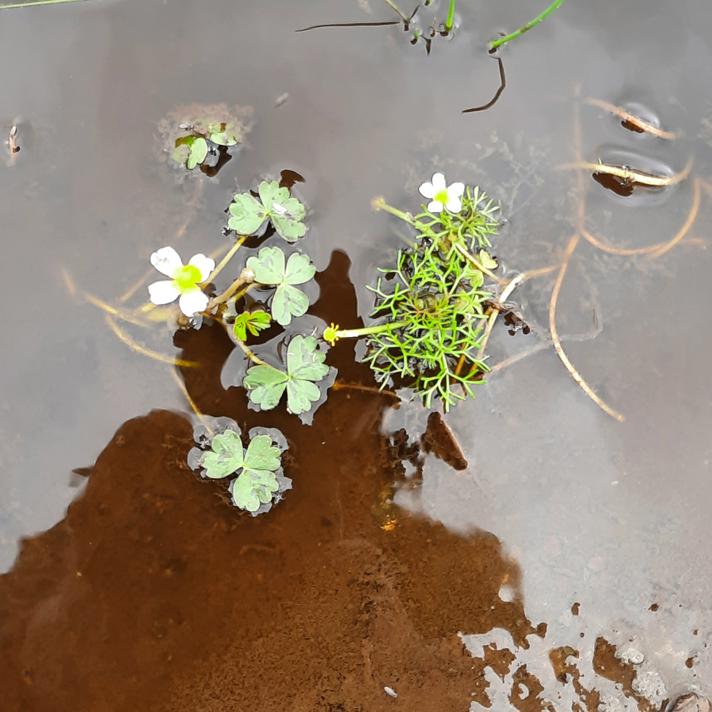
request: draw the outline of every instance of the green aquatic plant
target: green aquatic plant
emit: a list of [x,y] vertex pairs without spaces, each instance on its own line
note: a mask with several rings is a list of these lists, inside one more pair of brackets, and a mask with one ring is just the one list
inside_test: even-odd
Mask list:
[[178,163],[191,170],[204,163],[209,153],[215,153],[220,149],[224,150],[239,144],[237,128],[228,122],[213,122],[197,121],[192,123],[181,124],[180,129],[186,132],[176,138],[172,155],[173,159]]
[[436,398],[448,409],[458,401],[474,395],[473,386],[481,382],[488,369],[484,351],[490,331],[488,327],[491,305],[495,299],[497,278],[492,271],[498,265],[487,251],[498,230],[497,205],[477,188],[456,184],[448,187],[442,174],[436,173],[431,181],[421,185],[420,192],[431,201],[419,214],[413,216],[390,206],[382,199],[374,200],[374,206],[404,220],[415,229],[415,241],[411,246],[398,250],[394,267],[382,269],[375,285],[368,288],[375,294],[375,304],[370,316],[376,323],[359,329],[341,329],[333,324],[324,330],[324,339],[332,345],[342,338],[366,338],[366,360],[381,388],[394,383],[412,388],[429,408]]
[[535,27],[543,21],[557,9],[563,5],[566,0],[552,0],[554,1],[538,15],[534,18],[513,32],[489,42],[489,46],[491,52],[519,37],[530,30]]
[[255,281],[259,284],[276,287],[271,303],[272,318],[283,327],[289,325],[294,317],[304,316],[309,306],[309,297],[295,286],[307,283],[315,276],[316,269],[308,256],[300,253],[292,253],[287,260],[284,252],[278,247],[263,247],[256,256],[250,257],[247,261],[247,268],[253,271]]
[[236,338],[243,342],[247,341],[248,335],[258,336],[260,332],[269,328],[271,324],[271,317],[267,312],[261,309],[251,311],[246,311],[236,314],[233,326],[233,331]]
[[269,219],[277,233],[288,242],[295,242],[306,234],[306,226],[303,221],[306,213],[304,205],[296,198],[292,196],[287,188],[281,187],[277,181],[262,181],[258,187],[259,200],[248,192],[236,194],[229,208],[228,228],[241,235],[251,235],[257,233]]
[[247,370],[242,384],[246,389],[251,402],[263,410],[269,410],[275,408],[286,392],[288,412],[298,415],[310,411],[314,403],[321,398],[322,392],[318,384],[325,379],[329,372],[329,366],[325,364],[325,354],[319,350],[318,340],[312,336],[297,335],[290,340],[287,349],[285,368],[281,369],[261,361]]
[[451,32],[453,28],[457,3],[456,0],[449,0],[449,4],[448,13],[445,21],[444,26],[446,32]]
[[216,480],[232,478],[228,487],[234,506],[255,515],[266,511],[281,498],[281,493],[291,487],[291,480],[282,476],[281,456],[283,451],[270,435],[251,430],[247,447],[245,449],[237,423],[227,419],[218,419],[220,429],[216,432],[203,429],[195,434],[199,446],[189,451],[188,462],[192,469],[199,471],[204,478]]

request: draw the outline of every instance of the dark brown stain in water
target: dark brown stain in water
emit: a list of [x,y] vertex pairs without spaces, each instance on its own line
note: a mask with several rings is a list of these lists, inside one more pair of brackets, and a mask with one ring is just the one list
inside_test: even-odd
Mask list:
[[[10,712],[160,710],[180,711],[273,710],[463,710],[472,698],[488,706],[482,661],[474,660],[464,648],[457,632],[484,633],[496,627],[508,630],[517,646],[536,631],[524,614],[518,566],[506,557],[496,536],[482,532],[461,538],[434,521],[399,515],[396,526],[387,532],[372,511],[382,489],[392,482],[399,466],[379,429],[384,400],[368,394],[334,392],[318,412],[311,428],[282,412],[269,416],[269,424],[281,428],[290,442],[289,474],[295,488],[268,516],[245,517],[227,504],[219,485],[197,479],[184,462],[192,441],[192,427],[183,415],[157,410],[122,425],[93,466],[83,496],[71,505],[64,520],[45,533],[25,540],[13,570],[0,578],[0,667],[3,671],[3,710]],[[176,335],[184,358],[200,361],[204,367],[185,372],[187,389],[206,413],[229,415],[248,427],[265,423],[265,415],[248,410],[242,390],[221,388],[219,371],[232,346],[220,329],[209,327]],[[313,310],[349,324],[357,305],[348,278],[348,259],[337,253],[321,279],[322,297]],[[353,347],[344,341],[330,352],[330,359],[348,379],[370,382],[366,368],[353,363]],[[537,682],[520,669],[515,676],[537,698]],[[497,593],[505,580],[516,591],[512,602],[502,601]],[[384,693],[385,685],[398,692],[395,699]],[[517,699],[516,709],[535,709]]]

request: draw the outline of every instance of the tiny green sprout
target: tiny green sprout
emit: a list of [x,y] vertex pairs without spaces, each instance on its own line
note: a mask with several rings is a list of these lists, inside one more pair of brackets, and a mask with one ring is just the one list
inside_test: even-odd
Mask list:
[[285,371],[265,363],[261,363],[248,369],[243,380],[243,386],[247,389],[250,401],[263,410],[270,410],[277,406],[286,390],[287,396],[287,408],[289,412],[297,415],[308,412],[321,396],[321,390],[317,384],[325,378],[329,372],[329,368],[325,363],[325,354],[319,350],[316,338],[312,336],[296,335],[288,343]]
[[254,311],[246,311],[242,312],[236,316],[233,326],[233,330],[236,338],[243,342],[247,340],[249,334],[253,336],[258,336],[260,332],[269,328],[271,323],[271,319],[269,314],[263,310],[259,309]]
[[237,425],[232,421],[223,418],[227,424],[221,431],[212,435],[205,444],[207,449],[193,448],[188,455],[188,462],[192,469],[200,470],[203,477],[216,480],[234,477],[229,486],[233,504],[240,509],[250,512],[253,516],[268,510],[272,504],[281,498],[281,493],[291,487],[291,481],[281,475],[281,450],[269,434],[255,434],[252,430],[248,445],[245,450]]
[[212,123],[207,126],[207,138],[213,143],[220,146],[229,147],[236,145],[238,142],[238,137],[234,126],[224,122]]
[[447,410],[458,401],[474,395],[473,386],[481,382],[488,369],[483,351],[488,335],[488,306],[494,298],[495,287],[485,282],[496,278],[491,272],[498,266],[487,250],[499,227],[496,218],[497,206],[480,191],[457,183],[447,186],[443,174],[434,174],[432,182],[421,185],[421,193],[431,201],[416,217],[390,206],[381,198],[374,200],[374,207],[388,212],[405,221],[415,229],[417,236],[412,247],[399,250],[394,267],[379,270],[381,275],[370,289],[375,295],[375,304],[370,316],[376,321],[373,325],[357,329],[341,329],[333,323],[323,331],[323,339],[332,345],[342,338],[366,338],[366,360],[382,388],[393,382],[413,388],[428,408],[438,398]]
[[305,314],[309,306],[309,299],[306,294],[295,286],[304,284],[314,277],[316,270],[309,257],[300,253],[294,253],[287,259],[284,252],[278,247],[263,247],[256,256],[250,257],[247,261],[247,267],[254,272],[255,279],[259,284],[276,287],[271,304],[272,317],[282,326],[289,325],[293,317],[299,317]]
[[259,200],[248,192],[236,194],[229,208],[228,228],[242,235],[250,235],[258,232],[265,222],[269,219],[278,234],[288,242],[295,242],[306,234],[306,226],[303,221],[307,211],[304,206],[297,198],[291,196],[288,189],[280,186],[277,181],[262,181],[258,187]]

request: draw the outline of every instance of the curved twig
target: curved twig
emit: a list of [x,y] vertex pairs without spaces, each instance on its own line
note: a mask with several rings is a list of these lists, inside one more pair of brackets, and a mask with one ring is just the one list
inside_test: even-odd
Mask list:
[[558,357],[574,380],[589,398],[595,402],[602,410],[621,423],[625,417],[601,399],[586,382],[572,363],[563,349],[558,333],[556,322],[556,311],[560,292],[570,259],[578,244],[580,236],[576,233],[570,239],[565,251],[564,256],[551,295],[549,305],[549,327],[553,345]]
[[500,57],[496,57],[499,67],[500,85],[490,101],[483,105],[463,110],[462,113],[470,113],[484,111],[492,107],[499,99],[507,85],[506,82],[506,77],[503,62]]
[[654,258],[660,257],[673,248],[686,237],[696,220],[701,202],[701,188],[699,178],[693,182],[693,194],[690,210],[682,226],[670,240],[653,245],[635,248],[622,248],[611,245],[593,234],[584,227],[581,228],[581,234],[593,247],[607,253],[622,256],[649,255]]
[[126,345],[135,352],[157,361],[175,366],[187,368],[195,368],[199,366],[199,362],[190,361],[173,357],[150,349],[138,343],[128,334],[120,328],[112,315],[107,314],[105,319],[112,332]]
[[318,24],[295,30],[298,33],[324,28],[335,28],[358,27],[374,27],[398,25],[402,22],[393,20],[395,21],[383,21],[361,22],[328,23]]

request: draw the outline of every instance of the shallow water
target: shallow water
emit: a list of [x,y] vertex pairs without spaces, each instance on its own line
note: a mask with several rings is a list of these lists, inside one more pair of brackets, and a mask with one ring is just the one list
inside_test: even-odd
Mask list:
[[[219,245],[224,209],[234,189],[289,168],[305,177],[298,189],[313,212],[306,249],[323,272],[313,315],[353,326],[372,306],[364,285],[400,244],[397,225],[368,207],[376,194],[404,207],[415,206],[417,185],[435,170],[480,185],[501,202],[507,223],[497,252],[511,270],[555,263],[576,227],[578,173],[556,167],[578,159],[574,115],[581,115],[581,157],[640,156],[640,166],[680,171],[693,156],[691,178],[662,192],[621,197],[584,174],[587,228],[616,245],[639,246],[666,241],[681,227],[694,201],[694,179],[712,176],[712,104],[704,80],[712,63],[712,9],[703,0],[571,3],[503,52],[508,88],[490,111],[463,115],[460,110],[488,101],[498,84],[497,65],[485,52],[484,39],[535,14],[539,2],[461,3],[464,29],[452,39],[412,48],[398,27],[292,31],[319,22],[390,19],[377,0],[185,4],[90,0],[84,4],[5,11],[0,35],[6,70],[0,115],[4,130],[17,121],[21,151],[2,173],[6,268],[2,286],[6,331],[0,420],[3,494],[0,521],[0,650],[7,710],[199,709],[408,710],[541,709],[660,709],[663,700],[691,687],[712,694],[709,516],[712,405],[707,384],[710,337],[706,328],[709,201],[681,244],[659,259],[607,255],[581,243],[561,294],[559,327],[574,363],[599,393],[626,415],[624,424],[608,418],[578,389],[549,347],[493,376],[475,399],[447,415],[470,466],[460,473],[433,455],[423,455],[422,480],[405,478],[398,457],[406,448],[393,434],[403,427],[416,442],[428,414],[359,392],[333,392],[308,429],[289,416],[248,412],[242,392],[225,388],[220,372],[232,345],[211,328],[176,336],[177,351],[205,366],[183,374],[192,397],[206,413],[282,428],[289,439],[293,492],[266,517],[242,518],[182,465],[192,438],[184,400],[167,367],[133,354],[110,333],[100,312],[66,291],[63,268],[81,287],[111,301],[140,275],[149,255],[189,224],[176,246],[187,255]],[[219,102],[253,108],[248,146],[213,179],[183,180],[160,159],[159,122],[182,104]],[[496,333],[493,360],[524,351],[545,337],[551,278],[529,284],[521,291],[524,313],[539,335]],[[668,143],[628,131],[604,111],[577,99],[590,96],[625,106],[643,105],[682,138]],[[344,342],[329,357],[346,381],[371,383]],[[151,344],[170,354],[172,333],[159,327]],[[92,463],[103,452],[88,479],[71,473]],[[573,667],[563,671],[561,658],[574,650]],[[628,648],[637,665],[616,661]]]

